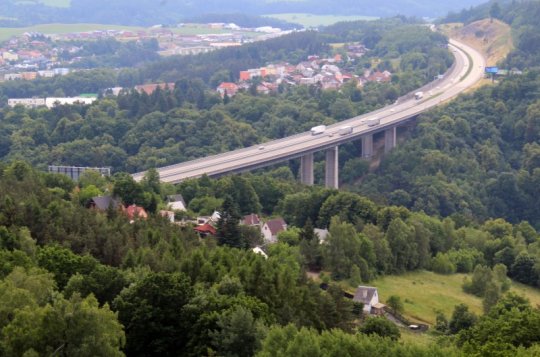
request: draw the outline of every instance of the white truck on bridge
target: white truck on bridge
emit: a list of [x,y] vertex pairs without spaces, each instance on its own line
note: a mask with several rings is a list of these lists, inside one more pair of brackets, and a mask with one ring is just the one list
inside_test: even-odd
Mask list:
[[311,134],[314,135],[318,135],[324,133],[326,130],[326,125],[320,125],[311,128]]
[[352,133],[353,131],[353,130],[352,126],[341,126],[338,131],[339,135],[347,135]]
[[415,99],[418,100],[423,98],[424,94],[422,91],[418,91],[420,92],[416,92],[414,95]]
[[372,127],[380,124],[380,118],[371,118],[366,120],[366,123],[368,127]]

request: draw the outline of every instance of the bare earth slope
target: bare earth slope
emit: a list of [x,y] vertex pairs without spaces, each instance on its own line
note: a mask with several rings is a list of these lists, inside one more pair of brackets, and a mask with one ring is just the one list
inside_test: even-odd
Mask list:
[[460,23],[445,24],[440,26],[441,31],[450,37],[455,38],[482,52],[481,53],[485,56],[488,66],[493,66],[503,59],[512,51],[514,47],[511,34],[511,29],[509,25],[501,21],[497,20],[484,19],[479,21],[474,22],[466,26]]

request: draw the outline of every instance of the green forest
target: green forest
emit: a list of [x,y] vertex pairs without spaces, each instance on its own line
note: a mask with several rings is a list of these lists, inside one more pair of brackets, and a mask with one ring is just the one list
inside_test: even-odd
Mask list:
[[[158,70],[167,73],[188,66],[195,79],[178,79],[172,89],[155,91],[152,95],[127,90],[119,96],[103,98],[90,107],[62,106],[50,110],[44,109],[5,108],[0,111],[0,157],[9,160],[26,160],[40,169],[49,164],[63,164],[81,166],[110,166],[116,171],[132,172],[162,165],[170,164],[255,144],[306,130],[320,123],[331,123],[358,115],[395,101],[399,97],[432,80],[434,75],[445,72],[452,62],[452,57],[443,46],[447,40],[444,36],[434,33],[425,27],[398,18],[376,22],[360,22],[332,27],[322,34],[311,32],[300,33],[259,44],[197,56],[180,57],[156,62],[136,71],[137,77],[156,78]],[[352,71],[362,74],[366,68],[390,69],[394,74],[391,83],[370,83],[360,90],[353,81],[337,91],[324,91],[315,86],[281,87],[279,93],[268,95],[257,95],[250,90],[235,97],[222,100],[213,89],[223,80],[231,80],[240,70],[256,64],[261,65],[271,60],[301,61],[311,54],[329,51],[327,43],[339,39],[368,42],[374,47],[370,55],[349,64]],[[21,81],[5,83],[0,88],[6,98],[60,92],[69,95],[79,91],[91,92],[97,88],[108,88],[115,84],[109,70],[100,69],[66,76],[56,80],[27,82]],[[234,63],[233,69],[223,69],[229,62]],[[286,48],[299,47],[296,51],[287,53]],[[357,155],[351,145],[351,156]],[[182,75],[188,76],[187,67]]]
[[[225,356],[278,355],[362,355],[366,354],[417,356],[481,354],[496,351],[526,355],[538,350],[534,345],[540,340],[540,311],[519,295],[502,295],[508,288],[508,277],[530,285],[538,285],[538,233],[525,221],[515,226],[500,219],[487,221],[481,226],[457,226],[449,217],[443,220],[399,207],[380,206],[357,194],[298,185],[283,168],[264,175],[226,177],[219,180],[204,178],[185,182],[178,186],[161,185],[151,169],[140,184],[126,174],[118,174],[109,180],[90,172],[75,183],[65,176],[42,173],[19,161],[0,168],[0,285],[0,352],[6,356],[40,356],[55,353],[66,356],[159,355],[221,355]],[[325,290],[306,277],[306,270],[332,271],[329,281],[348,281],[352,284],[367,283],[377,275],[392,274],[423,268],[446,274],[475,271],[463,289],[484,298],[485,316],[478,317],[459,305],[451,316],[438,318],[437,332],[445,344],[424,346],[395,342],[400,333],[393,324],[377,317],[366,320],[358,330],[361,307],[344,298],[341,286],[333,283]],[[217,208],[222,212],[215,237],[198,238],[190,226],[176,226],[155,213],[162,206],[165,195],[181,192],[190,206],[187,216]],[[261,239],[249,227],[237,225],[240,215],[249,212],[281,213],[295,228],[280,236],[280,242],[268,247],[268,260],[248,249]],[[103,193],[113,194],[127,204],[135,203],[147,207],[150,218],[131,221],[114,208],[103,211],[86,208],[90,198]],[[313,226],[328,227],[330,234],[324,245],[313,232]]]
[[517,47],[500,66],[504,68],[517,68],[525,71],[523,75],[507,77],[497,85],[484,87],[453,102],[447,106],[421,116],[410,138],[384,159],[379,170],[365,177],[360,185],[353,184],[352,189],[382,202],[401,205],[430,214],[446,216],[455,216],[464,221],[494,217],[503,217],[513,223],[528,219],[535,227],[540,228],[540,213],[538,209],[538,189],[540,181],[540,65],[537,18],[534,14],[540,13],[540,4],[535,1],[515,4],[500,12],[501,19],[511,22]]
[[[360,157],[360,148],[353,143],[340,148],[342,191],[299,184],[296,161],[250,173],[213,179],[206,176],[173,185],[160,183],[156,167],[252,145],[304,131],[317,124],[329,124],[385,106],[444,72],[453,64],[446,38],[406,18],[338,24],[319,33],[305,32],[281,39],[218,52],[192,57],[167,59],[127,71],[95,70],[52,81],[1,85],[2,96],[71,90],[110,87],[122,79],[136,83],[173,77],[174,86],[148,95],[126,90],[117,97],[103,97],[91,106],[61,106],[51,109],[2,108],[0,114],[0,356],[520,356],[540,355],[540,307],[509,290],[514,282],[540,289],[540,214],[538,203],[540,180],[540,74],[534,11],[540,11],[540,2],[522,2],[493,14],[512,24],[517,49],[500,65],[519,68],[524,74],[501,79],[420,116],[406,138],[374,168]],[[362,305],[348,298],[354,287],[382,277],[422,270],[436,272],[441,280],[454,273],[468,274],[462,285],[463,292],[482,300],[483,314],[474,314],[465,303],[456,305],[450,316],[440,312],[426,335],[414,335],[384,318],[362,316]],[[394,74],[390,83],[371,83],[360,89],[353,82],[336,91],[324,91],[315,86],[283,87],[275,94],[259,95],[252,88],[231,98],[220,98],[212,89],[218,81],[235,79],[236,69],[275,61],[301,59],[312,53],[329,54],[334,42],[361,42],[370,45],[369,55],[349,65],[360,74],[365,68],[390,69]],[[259,229],[240,224],[242,216],[255,213],[265,218],[283,217],[289,228],[278,235],[278,243],[265,246],[266,257],[251,250],[263,243]],[[88,171],[76,183],[66,176],[43,172],[47,164],[112,167],[114,173],[110,178]],[[125,205],[141,205],[148,213],[148,218],[128,218],[122,209],[95,210],[92,198],[104,195],[114,196]],[[200,237],[189,221],[216,211],[220,212],[215,235]],[[175,212],[176,225],[159,213],[167,207],[167,196],[181,193],[188,210]],[[398,295],[384,300],[396,316],[404,312]],[[136,182],[128,172],[148,169],[141,182]],[[323,243],[314,228],[329,230]],[[323,162],[316,158],[315,171],[321,176]],[[297,52],[276,51],[282,45]]]

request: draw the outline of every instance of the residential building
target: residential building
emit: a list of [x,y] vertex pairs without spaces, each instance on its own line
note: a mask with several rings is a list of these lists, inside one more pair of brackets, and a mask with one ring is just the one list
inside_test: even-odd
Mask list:
[[137,219],[147,219],[148,215],[144,208],[134,204],[129,206],[125,209],[125,213],[130,220],[131,221],[133,221]]
[[239,90],[238,86],[234,83],[228,82],[223,82],[216,88],[217,92],[222,96],[220,97],[224,98],[226,94],[227,96],[231,97],[237,94],[238,90]]
[[40,77],[47,78],[51,78],[55,76],[55,74],[53,70],[41,70],[37,72]]
[[17,61],[19,58],[18,54],[6,51],[2,53],[2,58],[7,61]]
[[170,195],[167,197],[168,203],[168,205],[167,205],[169,209],[175,211],[175,210],[182,211],[186,211],[186,204],[182,195],[181,194],[178,194],[174,195]]
[[45,99],[43,98],[11,98],[13,99],[8,99],[8,106],[13,107],[17,105],[22,105],[29,108],[33,108],[41,106],[45,106]]
[[20,80],[22,79],[22,75],[19,73],[8,73],[4,75],[4,79],[5,81]]
[[353,302],[360,302],[364,305],[363,310],[366,314],[383,314],[385,305],[379,302],[379,298],[378,291],[376,287],[362,286],[358,286],[353,298]]
[[175,213],[174,211],[160,210],[159,213],[159,215],[163,217],[168,219],[171,223],[174,223],[175,221]]
[[97,100],[97,98],[93,97],[63,97],[65,98],[59,97],[50,97],[45,99],[45,104],[48,108],[52,108],[58,105],[72,105],[77,103],[80,104],[89,105],[93,103],[93,102]]
[[261,227],[261,232],[263,236],[265,243],[276,243],[278,234],[282,231],[287,230],[287,225],[283,218],[276,218],[268,221]]
[[20,73],[23,80],[35,80],[37,77],[38,72],[24,72]]
[[258,215],[252,213],[252,214],[244,216],[240,223],[240,224],[248,226],[255,226],[260,227],[261,223],[261,221]]
[[199,225],[194,228],[194,229],[201,237],[205,237],[209,235],[215,236],[217,232],[217,231],[214,227],[207,223],[201,225]]
[[214,211],[212,215],[210,216],[201,216],[197,217],[197,224],[199,224],[199,225],[208,223],[215,224],[218,222],[221,217],[220,213],[218,211]]
[[248,71],[240,71],[239,78],[240,81],[249,81],[251,78],[250,72]]
[[379,82],[377,83],[386,82],[390,82],[391,80],[391,74],[389,71],[379,72],[381,71],[377,71],[373,73],[368,77],[367,76],[367,80],[371,82]]
[[54,68],[53,70],[55,75],[57,76],[61,76],[69,74],[70,70],[69,68]]
[[315,228],[314,231],[315,235],[319,236],[318,237],[319,241],[320,244],[324,244],[329,234],[329,233],[328,229],[323,229]]
[[121,200],[116,199],[111,196],[97,196],[92,198],[91,198],[87,205],[85,206],[88,208],[94,208],[101,211],[105,211],[109,209],[109,208],[116,209],[122,209],[123,207],[120,201]]

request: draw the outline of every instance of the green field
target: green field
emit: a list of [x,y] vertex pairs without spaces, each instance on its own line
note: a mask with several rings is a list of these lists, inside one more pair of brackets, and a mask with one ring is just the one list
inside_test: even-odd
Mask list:
[[[131,30],[133,31],[146,29],[142,27],[136,27],[117,25],[91,24],[82,23],[80,24],[47,24],[28,27],[16,28],[0,28],[0,42],[7,40],[11,37],[20,35],[26,32],[40,32],[46,34],[59,34],[75,32],[81,32],[99,30]],[[190,35],[205,34],[211,34],[228,33],[232,31],[228,30],[212,29],[205,26],[199,25],[190,25],[179,28],[171,28],[172,31],[178,34]],[[249,37],[260,35],[260,33],[246,32],[243,34]]]
[[[396,276],[385,276],[368,284],[378,288],[380,300],[384,302],[390,295],[399,295],[404,303],[406,317],[414,321],[431,324],[435,324],[436,311],[440,310],[449,318],[455,306],[461,303],[467,304],[471,311],[482,315],[482,299],[463,292],[461,287],[466,274],[441,275],[425,271],[419,271]],[[540,304],[540,290],[513,282],[511,290],[528,298],[533,306]]]
[[296,23],[300,24],[306,27],[328,26],[334,24],[338,22],[346,21],[369,20],[374,20],[378,18],[372,17],[356,15],[347,16],[327,15],[317,15],[301,13],[286,13],[282,14],[277,14],[265,15],[263,16],[275,18],[289,22]]
[[91,24],[81,23],[83,24],[49,24],[37,25],[29,27],[13,28],[0,28],[0,41],[3,41],[10,38],[10,37],[20,35],[26,32],[40,32],[46,34],[58,34],[76,32],[80,32],[111,29],[138,30],[143,28],[139,27],[134,27],[115,25]]

